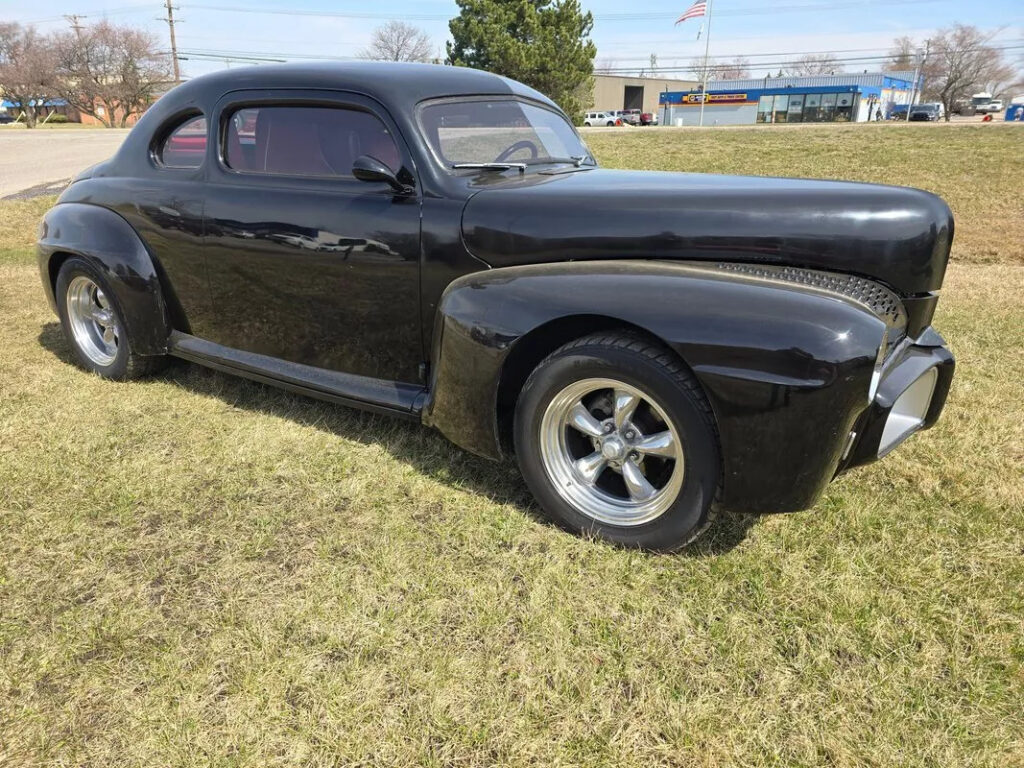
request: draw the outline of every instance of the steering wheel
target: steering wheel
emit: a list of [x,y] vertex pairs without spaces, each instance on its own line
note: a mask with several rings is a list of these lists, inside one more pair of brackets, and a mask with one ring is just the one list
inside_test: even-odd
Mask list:
[[513,154],[522,149],[528,149],[531,153],[529,159],[537,159],[539,152],[537,145],[533,142],[529,140],[522,140],[513,144],[504,150],[492,161],[497,163],[507,161]]

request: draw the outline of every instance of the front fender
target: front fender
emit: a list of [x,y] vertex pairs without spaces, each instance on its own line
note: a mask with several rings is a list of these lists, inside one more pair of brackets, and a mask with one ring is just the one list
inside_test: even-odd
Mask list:
[[431,393],[423,418],[465,449],[496,459],[502,452],[497,415],[498,392],[506,361],[524,337],[568,318],[599,316],[653,334],[678,353],[698,378],[715,412],[723,452],[725,506],[752,511],[787,511],[809,507],[835,474],[854,421],[867,406],[869,385],[886,323],[861,303],[819,287],[768,280],[715,265],[643,261],[561,263],[503,268],[469,274],[451,283],[441,299],[434,338]]
[[122,312],[134,353],[145,355],[166,354],[171,325],[155,261],[134,229],[118,214],[100,206],[77,203],[61,203],[50,209],[43,218],[40,228],[37,252],[40,273],[50,306],[56,311],[54,284],[62,255],[74,255],[84,258],[105,277]]

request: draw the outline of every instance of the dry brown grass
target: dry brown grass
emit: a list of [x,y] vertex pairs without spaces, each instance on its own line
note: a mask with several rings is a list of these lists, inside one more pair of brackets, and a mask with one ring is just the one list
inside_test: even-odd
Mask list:
[[[43,201],[0,205],[0,561],[0,765],[608,765],[1024,766],[1024,536],[1021,267],[994,243],[994,264],[958,263],[951,267],[936,322],[958,355],[958,373],[944,420],[882,462],[840,479],[812,512],[765,518],[728,517],[699,546],[680,556],[652,557],[574,538],[536,520],[514,469],[469,457],[429,431],[303,399],[191,366],[178,365],[159,378],[131,384],[109,383],[75,369],[44,301],[29,246]],[[978,177],[964,182],[979,198],[953,201],[962,223],[956,261],[967,262],[983,249],[969,211],[1002,210]],[[633,132],[622,145],[591,141],[603,159],[645,165],[673,151],[656,132]],[[763,141],[721,132],[691,140],[706,171],[728,164],[737,145]],[[814,176],[871,164],[889,133],[870,143],[848,144]],[[1021,223],[986,215],[989,224],[1022,241]],[[745,164],[776,173],[782,159],[748,155]],[[993,132],[976,137],[978,157],[991,156]],[[928,161],[943,164],[963,149],[954,147]],[[794,168],[806,161],[792,146]]]

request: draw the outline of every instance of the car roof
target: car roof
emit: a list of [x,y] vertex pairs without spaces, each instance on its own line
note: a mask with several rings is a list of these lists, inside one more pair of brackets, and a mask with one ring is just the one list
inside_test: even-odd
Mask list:
[[399,62],[347,61],[342,62],[290,63],[222,70],[192,79],[167,94],[172,99],[191,100],[201,93],[208,97],[212,92],[217,96],[234,90],[291,88],[344,90],[364,93],[396,107],[410,107],[425,99],[450,96],[487,95],[519,95],[555,106],[546,96],[519,82],[491,73],[465,67]]

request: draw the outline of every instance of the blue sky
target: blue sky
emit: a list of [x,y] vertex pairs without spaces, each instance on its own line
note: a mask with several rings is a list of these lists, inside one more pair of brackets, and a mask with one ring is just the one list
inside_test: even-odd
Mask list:
[[[1000,44],[1024,46],[1024,3],[1019,0],[887,0],[714,0],[711,42],[711,56],[748,55],[756,75],[778,67],[778,53],[836,51],[838,56],[871,56],[886,52],[893,38],[905,34],[922,40],[936,29],[959,21],[994,32]],[[385,19],[306,14],[369,14],[406,20],[426,30],[440,55],[448,35],[447,20],[457,12],[454,0],[391,0],[374,4],[351,0],[176,0],[178,44],[182,51],[234,51],[273,58],[332,57],[355,56],[367,43],[373,28]],[[651,53],[657,54],[659,67],[685,67],[693,57],[703,55],[704,41],[696,39],[700,20],[689,20],[675,27],[672,22],[692,1],[649,0],[641,5],[601,0],[588,0],[582,4],[595,15],[594,40],[598,47],[597,62],[619,68],[641,68]],[[166,41],[167,26],[156,19],[163,15],[162,1],[116,0],[0,0],[0,19],[36,23],[42,31],[67,27],[62,14],[82,14],[87,22],[107,16],[110,20],[147,27]],[[184,75],[193,76],[229,65],[225,62],[192,60],[183,62]],[[852,71],[878,68],[872,61],[845,64]],[[1012,62],[1020,63],[1024,47],[1006,52]],[[216,10],[212,7],[246,8],[248,12]]]

